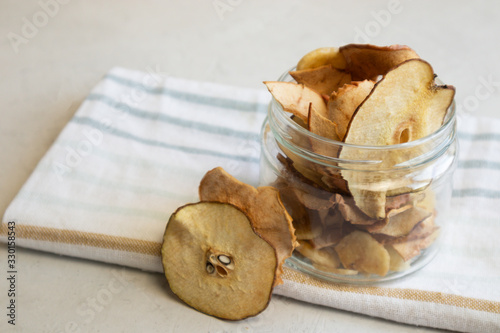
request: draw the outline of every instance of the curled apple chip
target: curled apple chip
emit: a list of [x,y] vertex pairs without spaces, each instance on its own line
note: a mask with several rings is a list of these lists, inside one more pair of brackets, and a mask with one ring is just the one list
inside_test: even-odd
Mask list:
[[336,251],[344,268],[359,271],[363,273],[374,274],[381,276],[385,276],[389,269],[390,261],[390,257],[386,249],[369,234],[361,231],[354,231],[343,238],[335,248]]
[[[448,108],[452,103],[455,91],[452,86],[435,86],[434,81],[434,73],[430,64],[420,59],[412,59],[404,62],[388,72],[380,81],[376,83],[370,94],[357,109],[353,115],[344,138],[344,142],[349,144],[371,146],[382,146],[399,144],[420,139],[436,131],[442,124]],[[411,159],[422,152],[417,149],[404,151],[393,149],[382,150],[376,149],[356,149],[348,147],[344,147],[339,155],[341,159],[348,161],[381,161],[373,166],[361,166],[373,172],[359,172],[356,167],[346,163],[347,170],[342,170],[342,175],[348,183],[348,187],[360,209],[372,218],[385,218],[386,193],[399,194],[398,189],[407,190],[407,186],[413,182],[404,171],[400,172],[385,173],[381,171],[393,168],[400,163]]]
[[382,46],[384,47],[367,44],[351,44],[340,47],[340,51],[346,61],[346,70],[352,75],[352,79],[356,81],[367,79],[376,80],[379,75],[385,75],[389,70],[407,60],[419,58],[418,54],[413,50],[407,46],[402,45]]
[[311,69],[326,65],[331,65],[337,69],[344,69],[346,66],[346,62],[343,55],[339,52],[339,48],[333,47],[322,47],[309,52],[303,56],[299,61],[297,65],[297,70]]
[[204,313],[223,319],[238,320],[257,315],[266,308],[270,300],[275,279],[277,260],[276,252],[271,245],[254,232],[249,218],[238,208],[229,204],[213,202],[201,202],[194,204],[189,204],[178,209],[170,218],[165,231],[162,247],[162,262],[168,283],[173,293],[190,306]]
[[[308,109],[308,129],[309,131],[318,135],[329,139],[338,141],[340,140],[337,134],[337,125],[326,117],[321,113],[317,111],[311,103]],[[326,146],[315,140],[311,145],[314,151],[327,156],[336,156],[337,151],[326,151],[322,147]]]
[[328,96],[345,84],[351,82],[351,75],[345,71],[339,70],[330,65],[326,65],[320,67],[294,71],[290,71],[289,74],[294,78],[297,83],[303,84],[323,95],[328,95]]
[[228,203],[232,204],[241,209],[244,213],[248,215],[256,232],[272,245],[276,250],[278,261],[276,284],[282,283],[281,277],[282,269],[285,260],[290,257],[295,247],[298,246],[295,235],[295,230],[292,224],[292,219],[284,207],[277,189],[269,186],[264,186],[257,188],[242,182],[233,177],[220,167],[218,167],[206,173],[201,182],[199,188],[199,196],[202,201],[214,201]]
[[380,229],[375,232],[377,234],[381,234],[392,237],[402,237],[407,235],[420,223],[431,216],[432,214],[421,208],[413,207],[404,211],[396,215],[389,218],[387,223],[384,227]]
[[312,104],[316,111],[324,115],[327,113],[326,104],[322,96],[317,92],[302,84],[290,82],[270,81],[265,81],[264,83],[270,92],[276,100],[282,106],[285,111],[290,112],[306,123],[308,122],[309,105]]
[[369,80],[362,81],[358,81],[347,84],[340,88],[335,92],[332,93],[327,105],[328,111],[328,119],[335,123],[338,137],[341,141],[344,137],[349,123],[353,115],[357,108],[370,93],[374,86],[374,82]]

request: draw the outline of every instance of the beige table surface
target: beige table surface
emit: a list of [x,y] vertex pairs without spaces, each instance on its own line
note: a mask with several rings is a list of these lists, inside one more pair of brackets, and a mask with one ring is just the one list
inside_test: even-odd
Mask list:
[[[308,51],[321,46],[333,46],[356,42],[386,45],[399,43],[409,45],[432,64],[443,81],[457,86],[456,100],[461,115],[498,117],[500,97],[500,1],[412,1],[408,0],[348,1],[275,1],[253,0],[164,1],[0,0],[0,7],[0,210],[2,214],[35,166],[92,88],[111,67],[118,66],[141,70],[154,70],[168,75],[247,87],[263,88],[262,81],[276,78]],[[162,275],[23,249],[17,249],[18,280],[17,285],[17,326],[7,325],[6,244],[0,245],[0,332],[335,332],[413,332],[434,330],[409,326],[304,303],[281,297],[274,297],[267,311],[257,317],[239,322],[224,322],[194,311],[177,300],[169,290]],[[96,299],[113,286],[115,293],[104,303],[96,303]]]

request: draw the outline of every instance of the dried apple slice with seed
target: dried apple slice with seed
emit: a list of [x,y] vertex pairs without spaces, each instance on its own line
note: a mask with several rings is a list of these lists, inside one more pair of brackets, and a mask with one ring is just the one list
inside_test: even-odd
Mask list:
[[297,83],[303,84],[323,95],[330,95],[345,84],[351,82],[351,75],[345,71],[339,70],[330,65],[326,65],[320,67],[294,71],[290,71],[289,74],[294,78]]
[[351,73],[353,80],[358,81],[367,79],[376,80],[379,75],[385,75],[389,70],[407,60],[419,58],[418,54],[413,50],[407,46],[402,45],[382,46],[384,47],[367,44],[350,44],[341,47],[339,50],[346,61],[346,70]]
[[255,232],[248,217],[239,209],[230,204],[211,202],[203,202],[195,204],[189,204],[180,208],[171,216],[166,228],[162,248],[162,262],[168,283],[173,293],[190,306],[206,314],[225,319],[238,320],[257,315],[267,307],[271,296],[276,274],[277,258],[274,248]]
[[346,65],[346,62],[343,55],[339,52],[339,48],[333,47],[322,47],[309,52],[303,56],[299,61],[297,65],[297,70],[311,69],[326,65],[331,65],[335,68],[340,69],[345,69]]
[[312,104],[316,111],[323,115],[327,114],[326,104],[322,96],[317,92],[301,84],[291,82],[271,81],[265,81],[264,83],[277,102],[283,107],[284,111],[290,112],[306,123],[308,122],[309,105]]
[[[370,94],[356,110],[350,122],[344,139],[345,143],[357,145],[380,146],[392,145],[420,139],[436,131],[442,124],[447,111],[453,100],[455,91],[452,86],[435,86],[434,81],[434,72],[430,64],[420,59],[412,59],[404,62],[388,72],[380,81],[376,83]],[[359,149],[344,147],[340,153],[340,158],[347,161],[381,161],[372,167],[371,172],[361,172],[355,169],[357,165],[345,164],[346,170],[342,170],[342,176],[348,183],[348,187],[354,198],[359,208],[369,216],[375,218],[385,218],[386,193],[390,191],[392,195],[400,194],[396,189],[405,189],[413,181],[406,177],[405,172],[386,173],[376,171],[390,169],[402,162],[406,161],[421,153],[418,149],[412,150],[408,149],[403,153],[397,150]]]
[[248,215],[256,232],[260,235],[274,247],[278,256],[279,263],[277,269],[276,285],[282,283],[281,274],[283,269],[282,266],[286,258],[290,257],[293,251],[298,244],[295,235],[295,230],[292,224],[292,219],[284,207],[277,189],[269,186],[264,186],[257,188],[242,182],[233,177],[220,167],[218,167],[206,173],[200,183],[199,190],[199,196],[202,201],[214,201],[230,203],[239,208]]
[[374,86],[374,82],[369,80],[362,81],[358,81],[347,84],[340,88],[335,92],[332,93],[327,105],[328,111],[328,118],[336,124],[337,135],[340,140],[343,140],[349,123],[354,113],[358,107],[370,93]]

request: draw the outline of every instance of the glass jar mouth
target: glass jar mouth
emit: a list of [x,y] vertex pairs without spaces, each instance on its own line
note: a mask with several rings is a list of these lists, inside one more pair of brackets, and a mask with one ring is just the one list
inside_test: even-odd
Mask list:
[[[330,147],[335,151],[346,149],[363,151],[365,156],[371,153],[375,155],[406,153],[419,151],[421,153],[415,154],[409,154],[413,157],[399,165],[392,166],[390,170],[412,167],[426,163],[443,154],[449,146],[456,138],[456,108],[454,100],[446,112],[445,118],[441,126],[434,132],[424,137],[414,140],[397,144],[380,146],[352,144],[330,139],[311,132],[293,120],[290,113],[285,111],[279,102],[273,97],[270,102],[268,113],[268,120],[270,124],[270,128],[278,142],[287,149],[308,159],[329,166],[333,164],[352,165],[366,165],[364,166],[378,165],[384,162],[380,159],[347,160],[336,156],[332,156],[320,154],[300,145],[292,139],[298,136],[317,143],[325,147]],[[296,68],[294,67],[288,71],[281,75],[278,80],[285,82],[294,82],[293,78],[288,73]],[[436,78],[436,83],[443,85],[442,81]]]

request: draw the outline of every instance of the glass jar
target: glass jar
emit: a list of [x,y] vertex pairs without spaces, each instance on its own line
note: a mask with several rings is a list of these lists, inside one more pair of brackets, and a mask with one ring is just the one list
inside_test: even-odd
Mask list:
[[[271,185],[279,190],[283,203],[293,220],[297,238],[301,244],[287,261],[288,266],[316,277],[336,282],[367,283],[390,280],[404,276],[423,267],[436,255],[447,224],[446,211],[450,203],[452,188],[452,175],[457,159],[456,122],[454,103],[448,110],[442,126],[435,132],[421,139],[389,146],[365,146],[348,144],[319,136],[307,130],[305,125],[286,112],[276,100],[271,100],[261,134],[261,147],[260,185]],[[286,72],[279,81],[294,81]],[[367,212],[377,211],[376,216]],[[376,207],[370,210],[365,207]]]

